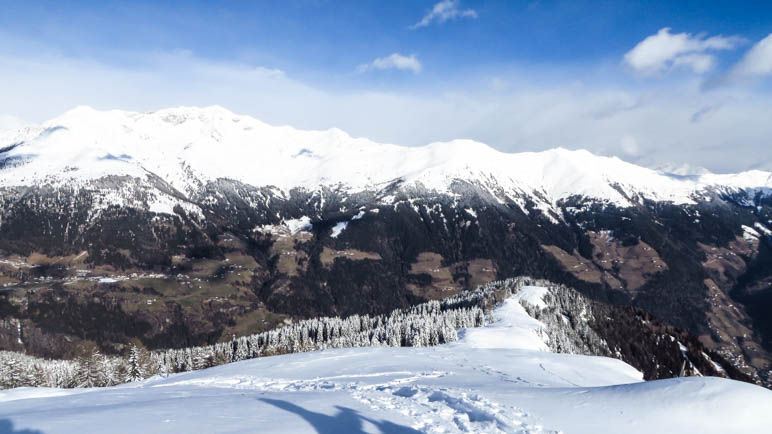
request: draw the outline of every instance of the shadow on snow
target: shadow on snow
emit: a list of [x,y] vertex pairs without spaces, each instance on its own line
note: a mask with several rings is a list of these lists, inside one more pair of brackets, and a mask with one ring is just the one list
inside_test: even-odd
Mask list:
[[406,426],[400,425],[387,421],[377,421],[361,415],[355,410],[346,407],[338,406],[334,407],[339,411],[333,416],[311,411],[289,402],[281,400],[262,398],[259,400],[284,410],[298,415],[311,424],[318,434],[330,434],[347,433],[354,434],[365,433],[364,428],[364,422],[368,422],[380,430],[381,433],[388,434],[409,434],[420,433],[418,431]]

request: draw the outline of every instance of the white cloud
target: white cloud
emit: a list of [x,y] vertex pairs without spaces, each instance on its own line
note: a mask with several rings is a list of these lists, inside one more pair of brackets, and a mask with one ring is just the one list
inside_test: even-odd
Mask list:
[[733,78],[757,77],[768,76],[772,75],[772,34],[770,34],[752,47],[735,66],[732,70],[730,74]]
[[394,53],[386,57],[377,58],[370,63],[357,66],[357,72],[364,72],[372,70],[380,70],[395,69],[399,70],[410,71],[416,74],[420,72],[422,68],[422,65],[415,55],[405,56],[398,53]]
[[694,53],[690,54],[675,57],[672,63],[673,67],[679,67],[681,66],[691,68],[694,73],[702,74],[714,68],[716,62],[714,56],[708,54],[698,53]]
[[285,77],[285,72],[279,69],[273,68],[269,68],[260,66],[253,69],[255,73],[263,75],[267,77],[276,78],[281,78]]
[[10,115],[6,115],[0,114],[0,130],[8,130],[21,128],[29,124],[21,119],[15,116]]
[[636,140],[632,135],[626,135],[622,137],[620,145],[623,152],[628,156],[638,156],[640,153],[640,149],[638,144]]
[[[340,128],[354,136],[367,137],[380,142],[414,146],[457,138],[473,138],[505,151],[537,151],[555,147],[584,148],[602,155],[613,155],[642,164],[657,165],[667,161],[692,164],[720,172],[760,168],[772,169],[772,159],[768,151],[772,143],[772,99],[767,92],[735,86],[720,87],[708,93],[682,83],[664,83],[652,88],[614,87],[604,75],[587,73],[598,80],[578,83],[575,76],[546,78],[547,73],[534,67],[511,74],[498,68],[488,76],[469,76],[444,82],[440,92],[429,88],[373,91],[308,84],[293,77],[244,63],[211,61],[187,52],[161,53],[116,65],[80,58],[58,56],[32,51],[13,56],[0,54],[0,112],[36,123],[50,119],[77,105],[89,105],[96,108],[147,111],[182,105],[197,106],[221,105],[237,113],[250,115],[274,125],[290,125],[302,129]],[[492,90],[490,77],[498,77],[510,85]],[[700,122],[693,122],[695,114],[706,107],[721,107],[705,116],[698,115]]]
[[688,68],[698,74],[702,74],[712,69],[715,64],[715,56],[707,52],[733,49],[745,40],[735,36],[726,37],[722,36],[707,37],[685,33],[672,34],[669,28],[663,28],[657,34],[649,36],[639,43],[624,56],[624,60],[633,70],[642,75],[654,75],[669,71],[678,67]]
[[415,29],[428,26],[434,22],[440,23],[461,18],[477,18],[478,16],[477,12],[472,9],[460,9],[460,0],[442,0],[434,5],[431,11],[430,11],[418,22],[410,27],[411,29]]

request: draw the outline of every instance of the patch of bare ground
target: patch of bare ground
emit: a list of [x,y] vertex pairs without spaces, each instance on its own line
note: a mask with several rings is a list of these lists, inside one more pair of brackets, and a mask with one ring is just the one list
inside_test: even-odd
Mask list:
[[640,288],[655,274],[667,270],[668,266],[660,257],[656,250],[642,240],[633,245],[625,246],[622,241],[617,239],[608,231],[588,231],[588,235],[593,245],[593,254],[594,262],[600,268],[614,274],[621,280],[628,291],[635,292]]
[[81,253],[65,256],[49,256],[36,252],[31,254],[24,259],[25,262],[31,265],[49,265],[60,264],[73,266],[77,264],[85,264],[89,254],[85,251],[79,252]]
[[[755,368],[764,370],[772,367],[772,363],[761,346],[753,338],[753,332],[746,324],[750,323],[747,314],[741,306],[737,304],[711,279],[706,279],[704,283],[708,290],[708,300],[710,308],[707,313],[708,323],[712,334],[700,336],[700,341],[709,349],[716,350],[726,357],[731,358],[737,367],[742,369],[746,364]],[[732,355],[742,354],[744,360]]]
[[[744,308],[733,301],[727,294],[731,291],[737,280],[747,269],[747,261],[752,260],[758,253],[758,239],[738,236],[725,247],[709,245],[701,243],[697,243],[705,254],[705,260],[701,263],[711,278],[704,280],[705,285],[708,289],[708,301],[711,307],[707,313],[711,336],[702,336],[701,339],[708,348],[715,349],[728,357],[732,354],[739,355],[734,357],[737,366],[742,367],[747,364],[755,368],[764,370],[772,368],[772,361],[754,337],[753,332],[749,327],[750,318]],[[762,290],[769,288],[761,281],[746,289],[751,292],[755,289]]]
[[308,255],[303,251],[296,248],[296,244],[308,241],[314,237],[312,233],[301,231],[294,234],[284,233],[277,236],[271,248],[271,255],[279,255],[278,266],[278,270],[282,273],[288,276],[296,276],[302,273],[306,268],[308,264]]
[[758,254],[758,239],[748,240],[738,236],[725,247],[714,246],[698,243],[699,247],[705,252],[705,259],[702,264],[717,285],[727,293],[734,284],[738,276],[745,272],[747,268],[746,259],[752,259]]
[[639,241],[632,245],[625,245],[622,241],[617,239],[608,231],[588,231],[587,234],[593,246],[592,259],[588,259],[582,256],[575,250],[570,253],[554,245],[541,245],[543,249],[548,252],[569,272],[579,279],[593,283],[602,283],[611,288],[625,290],[634,297],[640,288],[657,273],[667,270],[668,266],[661,258],[655,249],[643,241]]
[[407,286],[415,294],[431,299],[440,299],[469,288],[496,280],[497,270],[491,259],[476,259],[458,262],[443,266],[443,258],[440,254],[433,252],[421,252],[418,256],[416,262],[411,264],[410,273],[414,278]]
[[597,266],[594,262],[583,257],[575,249],[571,254],[553,245],[542,245],[541,248],[548,252],[562,265],[564,269],[572,274],[579,279],[593,283],[607,283],[611,288],[620,289],[624,289],[623,283],[609,272]]
[[324,247],[320,255],[320,260],[324,265],[328,267],[332,265],[336,258],[344,258],[352,260],[382,260],[381,255],[375,252],[370,252],[353,249],[336,250],[328,247]]
[[475,287],[493,281],[497,279],[497,270],[492,260],[488,259],[474,259],[474,260],[462,262],[454,264],[457,268],[461,266],[466,266],[469,277],[469,280],[467,284],[468,287]]

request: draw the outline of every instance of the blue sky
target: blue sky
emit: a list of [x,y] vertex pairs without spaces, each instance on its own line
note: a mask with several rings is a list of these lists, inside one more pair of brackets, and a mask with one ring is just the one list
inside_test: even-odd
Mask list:
[[719,172],[772,167],[771,88],[772,38],[772,2],[684,1],[607,2],[603,1],[333,1],[231,2],[221,1],[181,2],[35,1],[0,2],[0,128],[48,119],[77,104],[145,111],[176,105],[218,105],[271,122],[305,128],[339,127],[353,134],[411,146],[460,137],[477,139],[505,151],[539,150],[552,147],[583,148],[652,166],[670,162],[703,166]]

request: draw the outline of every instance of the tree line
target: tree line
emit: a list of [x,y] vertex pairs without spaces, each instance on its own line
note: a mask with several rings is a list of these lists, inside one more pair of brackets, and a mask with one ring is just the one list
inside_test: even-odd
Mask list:
[[110,386],[144,379],[159,374],[163,375],[207,368],[227,363],[259,357],[335,348],[382,346],[423,347],[455,342],[458,338],[457,330],[485,325],[488,320],[487,312],[498,302],[511,295],[524,285],[549,283],[523,277],[485,284],[474,290],[460,293],[440,301],[431,301],[382,315],[353,315],[345,318],[326,317],[303,320],[280,328],[211,345],[172,349],[148,351],[135,345],[129,346],[128,354],[121,356],[104,355],[95,350],[91,354],[71,360],[49,360],[9,351],[0,351],[0,388],[11,388],[24,386],[69,388]]

